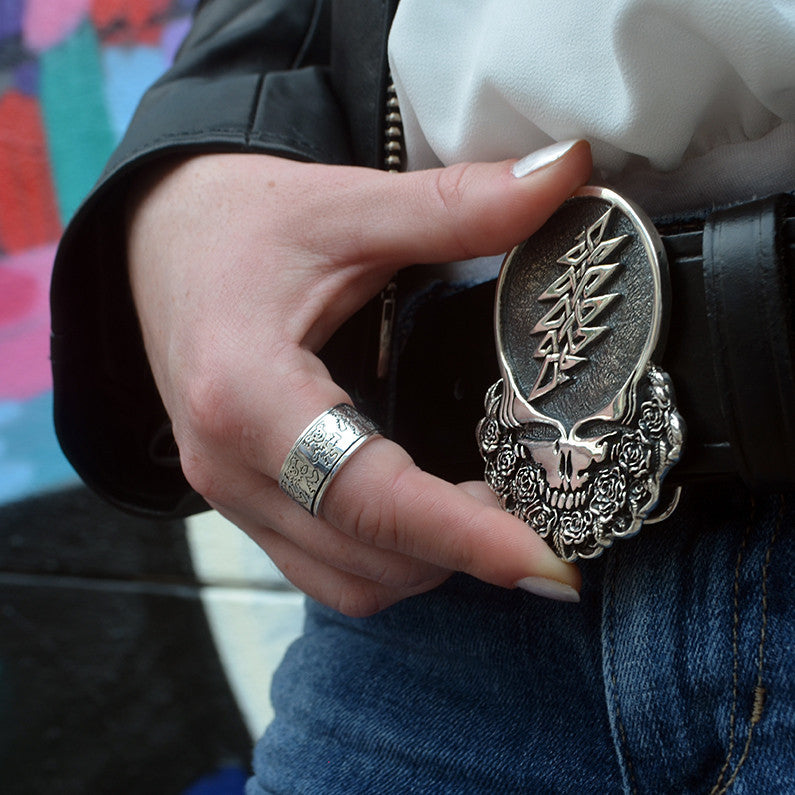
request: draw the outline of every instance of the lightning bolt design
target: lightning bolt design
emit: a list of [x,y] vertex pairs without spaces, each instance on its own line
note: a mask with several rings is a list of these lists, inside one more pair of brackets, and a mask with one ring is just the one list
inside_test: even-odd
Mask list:
[[614,277],[621,262],[604,262],[630,235],[621,235],[615,238],[603,239],[613,207],[611,206],[598,220],[574,238],[577,244],[556,262],[567,267],[566,271],[552,282],[538,298],[538,302],[551,301],[555,303],[532,330],[531,334],[544,334],[532,356],[542,361],[540,371],[529,396],[530,401],[550,392],[570,379],[567,371],[589,360],[582,353],[609,330],[608,326],[592,324],[620,294],[616,293],[598,294],[605,284]]

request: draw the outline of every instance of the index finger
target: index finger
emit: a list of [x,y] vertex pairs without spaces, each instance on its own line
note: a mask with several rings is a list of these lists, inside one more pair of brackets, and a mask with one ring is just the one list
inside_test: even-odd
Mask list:
[[491,507],[461,488],[420,470],[401,447],[385,438],[375,438],[357,451],[336,475],[324,497],[321,513],[327,521],[358,540],[381,548],[394,550],[448,569],[465,572],[489,583],[509,588],[527,578],[541,578],[578,591],[581,577],[576,567],[562,561],[533,530],[523,522],[497,507]]

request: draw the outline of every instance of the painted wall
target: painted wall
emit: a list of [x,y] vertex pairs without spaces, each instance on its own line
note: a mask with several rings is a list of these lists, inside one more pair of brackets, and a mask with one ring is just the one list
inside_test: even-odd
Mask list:
[[49,336],[48,285],[56,243],[63,228],[98,175],[145,89],[168,65],[187,30],[194,0],[0,0],[0,790],[4,793],[240,793],[247,774],[251,743],[270,719],[269,678],[282,652],[301,627],[301,599],[242,534],[211,513],[186,522],[151,522],[124,516],[95,498],[80,483],[57,446],[51,423],[52,393],[48,357]]

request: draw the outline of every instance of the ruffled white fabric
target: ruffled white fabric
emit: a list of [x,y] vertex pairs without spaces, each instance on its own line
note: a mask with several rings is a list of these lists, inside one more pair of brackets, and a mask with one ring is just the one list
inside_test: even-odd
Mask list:
[[390,61],[404,120],[410,169],[469,160],[492,160],[522,156],[555,140],[583,137],[591,142],[597,167],[593,180],[617,188],[657,215],[720,204],[795,188],[795,0],[556,0],[401,0],[389,40]]

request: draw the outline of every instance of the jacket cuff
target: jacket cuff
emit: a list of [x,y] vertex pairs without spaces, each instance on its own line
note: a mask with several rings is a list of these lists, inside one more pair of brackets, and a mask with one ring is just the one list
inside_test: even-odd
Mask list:
[[178,518],[207,508],[205,502],[191,490],[181,471],[170,427],[147,361],[128,282],[125,245],[124,206],[129,189],[151,164],[165,157],[224,152],[264,153],[298,160],[338,164],[350,162],[346,125],[327,80],[325,67],[314,66],[288,72],[273,72],[263,76],[241,73],[213,83],[194,76],[154,87],[147,95],[128,132],[99,181],[67,227],[56,256],[51,290],[52,324],[51,353],[54,384],[54,420],[60,444],[77,472],[91,488],[121,509],[142,515]]

